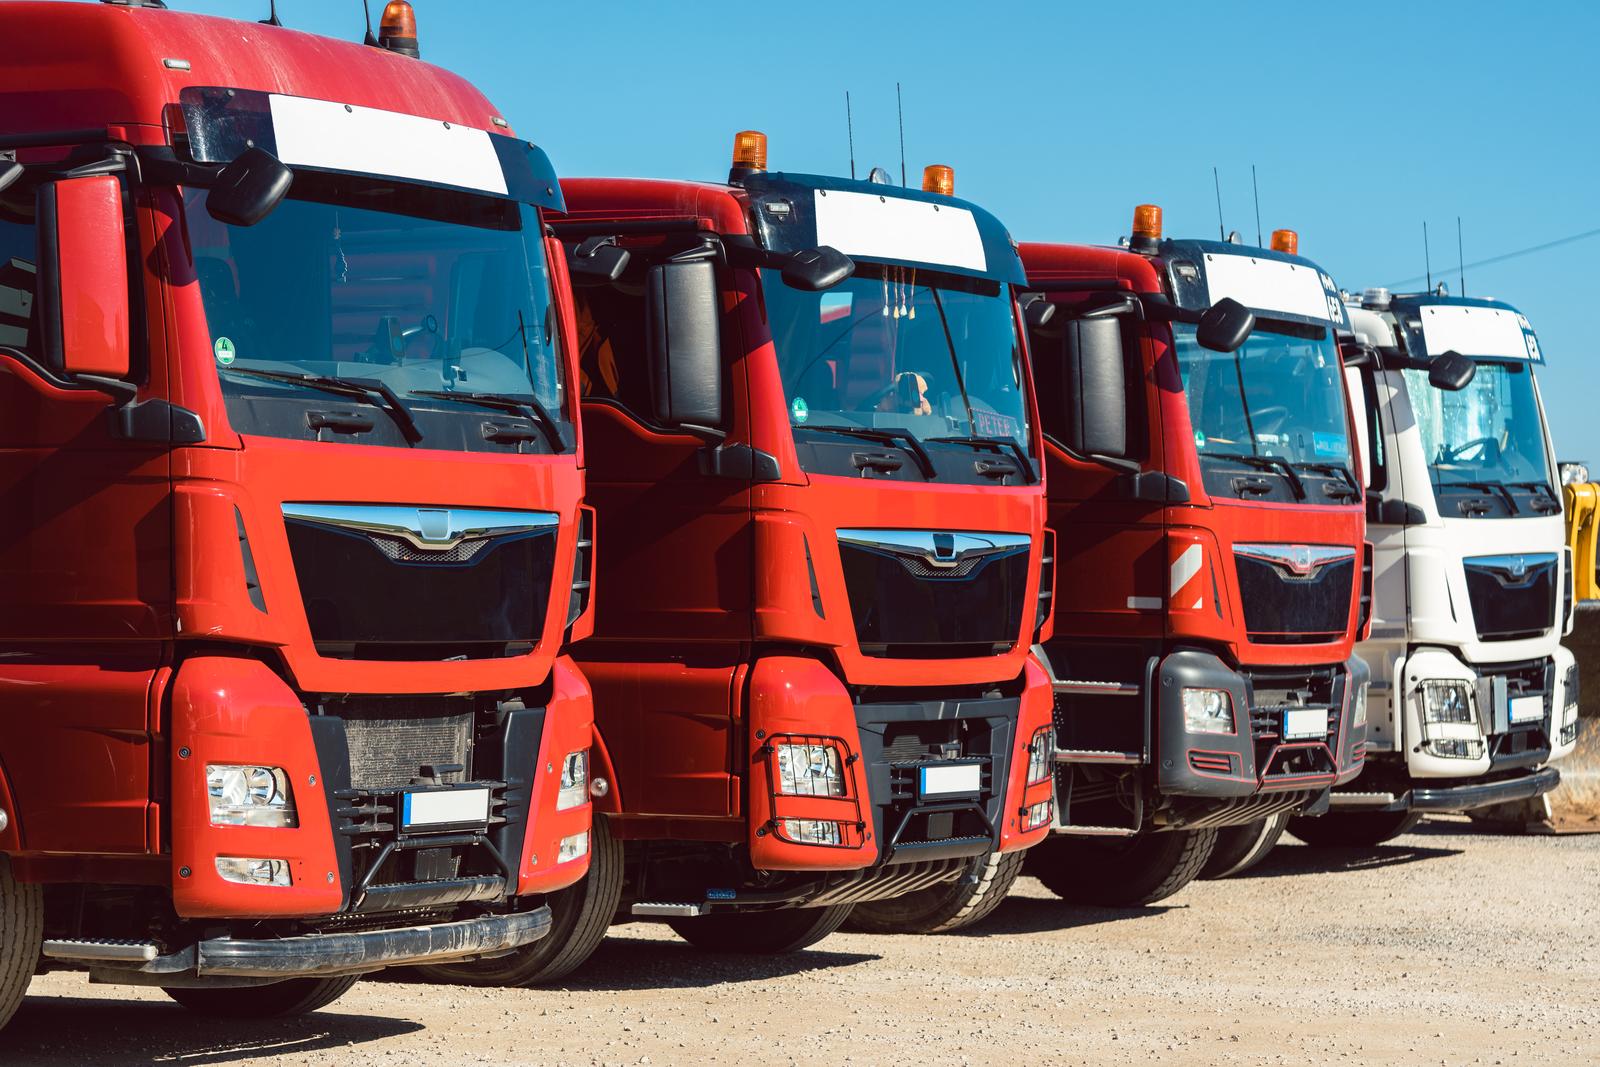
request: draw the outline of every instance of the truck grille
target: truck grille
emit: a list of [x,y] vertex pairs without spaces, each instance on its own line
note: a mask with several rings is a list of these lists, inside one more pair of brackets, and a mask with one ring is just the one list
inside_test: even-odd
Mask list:
[[432,714],[403,718],[386,717],[394,712],[353,706],[342,711],[350,757],[351,785],[358,789],[379,790],[408,785],[421,774],[422,766],[458,766],[464,770],[440,775],[444,783],[465,782],[471,765],[474,715],[462,700],[450,701],[458,710],[445,714],[442,708],[427,708]]
[[[1347,629],[1356,570],[1356,549],[1337,546],[1239,545],[1235,547],[1235,563],[1248,639],[1254,643],[1273,644],[1322,643],[1342,639]],[[1308,553],[1296,557],[1297,549]]]
[[1483,641],[1510,640],[1541,635],[1555,625],[1557,555],[1549,554],[1468,557],[1464,563],[1469,600],[1477,633]]

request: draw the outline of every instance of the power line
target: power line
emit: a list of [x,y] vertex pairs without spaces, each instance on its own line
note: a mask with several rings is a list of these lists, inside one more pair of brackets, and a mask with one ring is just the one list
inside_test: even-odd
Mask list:
[[[1462,270],[1468,267],[1477,268],[1540,252],[1600,235],[1599,227],[1533,246],[1495,256],[1469,264],[1465,264]],[[1428,280],[1423,276],[1415,276],[1390,283],[1385,287],[1391,289],[1401,289],[1416,282]]]

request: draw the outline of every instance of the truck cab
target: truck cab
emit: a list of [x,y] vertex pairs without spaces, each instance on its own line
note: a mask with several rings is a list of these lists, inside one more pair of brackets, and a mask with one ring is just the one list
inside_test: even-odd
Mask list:
[[330,1002],[363,973],[394,965],[474,957],[532,946],[552,927],[544,896],[580,879],[588,867],[590,689],[564,648],[591,620],[573,314],[563,258],[541,229],[564,206],[550,162],[462,78],[419,61],[410,5],[389,3],[377,47],[140,4],[6,3],[0,13],[8,54],[0,76],[0,473],[8,549],[0,559],[0,896],[0,1019],[9,1018],[36,968],[86,970],[94,981],[158,986],[194,1009],[249,1018],[306,1011]]
[[1357,775],[1364,755],[1366,669],[1352,648],[1366,624],[1370,560],[1364,548],[1357,437],[1348,413],[1337,338],[1346,318],[1332,281],[1317,265],[1297,255],[1293,231],[1279,231],[1270,250],[1227,242],[1163,239],[1159,207],[1142,205],[1124,247],[1021,244],[1031,293],[1055,306],[1055,315],[1031,336],[1045,438],[1051,526],[1056,535],[1056,634],[1041,647],[1056,694],[1056,815],[1053,838],[1029,854],[1028,868],[1069,901],[1120,905],[1149,903],[1176,891],[1206,865],[1220,828],[1244,827],[1323,805],[1329,788]]
[[1373,627],[1359,651],[1372,670],[1367,763],[1360,777],[1333,792],[1331,815],[1294,825],[1296,835],[1317,842],[1372,843],[1401,832],[1428,811],[1456,812],[1536,798],[1559,784],[1554,763],[1573,749],[1577,735],[1578,667],[1560,639],[1574,626],[1573,566],[1565,544],[1561,490],[1536,376],[1544,356],[1528,318],[1503,301],[1369,290],[1348,304],[1356,365],[1347,370],[1354,402],[1366,426],[1369,537],[1375,548]]
[[576,259],[628,252],[613,281],[577,289],[589,495],[607,544],[596,575],[596,632],[575,650],[596,694],[597,851],[584,903],[596,915],[665,920],[691,944],[720,950],[782,952],[820,940],[858,904],[932,890],[935,913],[969,873],[989,885],[1000,859],[1044,837],[1050,817],[1049,684],[1028,651],[1049,619],[1041,449],[1015,292],[1025,282],[1012,243],[997,219],[943,190],[767,170],[764,135],[741,131],[727,182],[574,178],[562,182],[568,211],[553,227]]

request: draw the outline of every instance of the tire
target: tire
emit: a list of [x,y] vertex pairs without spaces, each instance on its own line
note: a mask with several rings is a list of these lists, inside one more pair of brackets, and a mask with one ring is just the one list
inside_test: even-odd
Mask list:
[[0,855],[0,1030],[8,1023],[20,1005],[38,965],[43,937],[43,889],[38,885],[19,883],[12,877],[8,860]]
[[820,941],[839,928],[850,915],[853,905],[844,904],[813,908],[797,908],[763,912],[737,912],[668,920],[668,924],[681,938],[705,952],[780,955],[801,950]]
[[1130,838],[1090,838],[1056,834],[1028,851],[1025,872],[1038,878],[1047,888],[1069,903],[1107,907],[1141,907],[1161,901],[1180,890],[1197,876],[1209,857],[1217,836],[1215,829],[1149,831]]
[[624,882],[623,843],[610,836],[605,817],[596,816],[590,832],[591,862],[588,874],[575,885],[550,895],[548,901],[553,918],[548,935],[503,957],[470,962],[419,966],[413,970],[432,981],[475,986],[526,986],[554,981],[567,975],[586,962],[602,942],[618,908]]
[[1418,824],[1422,817],[1421,813],[1404,811],[1400,812],[1339,812],[1316,817],[1296,817],[1289,820],[1288,831],[1307,845],[1318,847],[1371,847],[1390,840],[1408,832]]
[[1268,855],[1278,842],[1287,827],[1289,816],[1283,813],[1243,825],[1220,828],[1210,857],[1201,872],[1200,877],[1207,880],[1224,878],[1241,873],[1253,867]]
[[853,906],[848,922],[850,929],[875,933],[938,933],[951,931],[974,924],[986,917],[1004,900],[1021,871],[1026,852],[1019,851],[1004,854],[992,853],[974,858],[957,881],[945,883],[892,899],[863,902]]
[[345,993],[360,979],[361,974],[329,977],[292,979],[265,986],[221,988],[188,987],[162,989],[169,997],[184,1007],[199,1014],[230,1019],[265,1019],[303,1015],[326,1007]]

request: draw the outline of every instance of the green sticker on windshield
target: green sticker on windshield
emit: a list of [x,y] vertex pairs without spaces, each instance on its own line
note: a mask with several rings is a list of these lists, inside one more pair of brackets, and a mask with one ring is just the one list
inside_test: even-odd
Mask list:
[[1205,434],[1199,430],[1194,431],[1194,438],[1197,448],[1204,448],[1207,439]]
[[215,357],[218,364],[224,366],[231,366],[236,360],[236,350],[233,342],[226,336],[217,338],[214,344]]
[[791,412],[794,422],[802,424],[808,420],[809,414],[809,408],[806,400],[802,397],[796,397],[791,404]]

